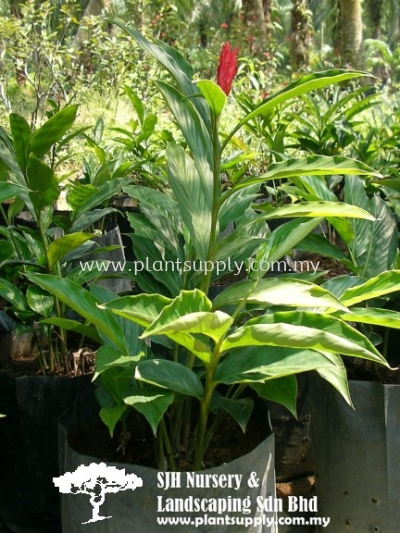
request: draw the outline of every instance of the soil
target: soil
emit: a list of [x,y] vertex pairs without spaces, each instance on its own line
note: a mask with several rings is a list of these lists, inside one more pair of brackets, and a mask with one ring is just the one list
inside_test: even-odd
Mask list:
[[0,364],[0,372],[6,373],[12,376],[16,377],[40,375],[44,375],[65,376],[74,377],[78,375],[84,375],[94,373],[95,353],[92,348],[84,347],[81,352],[77,351],[72,351],[68,353],[68,361],[69,371],[65,373],[63,366],[59,364],[55,365],[54,373],[47,370],[43,370],[40,365],[38,356],[34,354],[29,357],[19,357],[9,361]]
[[[104,461],[130,463],[150,467],[157,468],[154,450],[155,440],[147,422],[139,413],[133,412],[127,424],[127,431],[129,435],[128,443],[123,443],[121,437],[121,430],[118,426],[112,438],[104,425],[100,422],[91,430],[80,433],[74,441],[70,443],[75,450],[83,454],[93,456]],[[256,419],[250,419],[245,435],[234,420],[227,417],[212,438],[204,459],[203,468],[208,469],[229,462],[250,452],[267,437],[267,432],[257,424]],[[189,452],[181,448],[174,460],[180,471],[190,470]],[[189,450],[194,449],[189,444]]]

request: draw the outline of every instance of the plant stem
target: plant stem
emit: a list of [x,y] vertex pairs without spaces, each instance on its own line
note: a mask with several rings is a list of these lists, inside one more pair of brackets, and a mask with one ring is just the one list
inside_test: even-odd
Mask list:
[[[48,273],[52,274],[52,268],[51,268],[48,254],[47,250],[48,246],[48,242],[46,236],[44,232],[43,227],[41,220],[40,211],[36,216],[41,239],[43,245],[46,264],[47,269]],[[66,344],[66,337],[65,332],[63,328],[59,327],[58,329],[61,342],[61,356],[64,370],[67,374],[68,368]],[[63,316],[59,299],[54,295],[55,310],[58,318],[62,318]],[[60,272],[58,272],[58,273],[61,278]]]
[[161,418],[160,425],[163,436],[164,443],[166,451],[166,457],[171,471],[177,471],[176,466],[174,460],[171,446],[168,433],[165,422],[165,418]]
[[[213,113],[211,114],[212,130],[213,158],[213,201],[211,222],[209,246],[207,260],[212,261],[214,260],[217,237],[219,206],[221,191],[221,179],[220,175],[221,161],[221,147],[218,132],[218,124],[217,119]],[[199,288],[207,295],[211,281],[212,269],[204,275]]]

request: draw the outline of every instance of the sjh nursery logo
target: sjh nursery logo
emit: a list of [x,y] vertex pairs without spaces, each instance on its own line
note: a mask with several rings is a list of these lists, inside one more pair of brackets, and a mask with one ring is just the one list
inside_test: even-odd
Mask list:
[[100,516],[99,511],[101,506],[105,500],[106,494],[135,489],[143,486],[143,479],[133,474],[126,474],[125,469],[118,469],[112,466],[108,466],[104,463],[91,463],[89,466],[81,465],[73,472],[67,472],[61,476],[53,478],[53,482],[55,487],[59,488],[59,492],[65,494],[86,494],[90,496],[90,502],[93,508],[92,514],[92,518],[83,524],[90,523],[111,518],[111,516]]

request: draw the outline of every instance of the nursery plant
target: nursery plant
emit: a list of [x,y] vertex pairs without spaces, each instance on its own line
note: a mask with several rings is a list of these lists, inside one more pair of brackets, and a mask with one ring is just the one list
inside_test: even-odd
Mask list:
[[[84,282],[100,274],[87,272],[83,277],[81,271],[75,268],[76,260],[95,248],[99,251],[99,246],[92,240],[96,233],[89,231],[95,222],[115,210],[102,204],[109,202],[114,194],[118,193],[123,185],[131,181],[130,177],[115,175],[113,180],[96,182],[88,187],[82,184],[69,191],[68,200],[73,210],[67,215],[58,214],[55,207],[62,190],[60,167],[70,153],[65,156],[62,151],[74,137],[83,133],[85,127],[67,134],[74,123],[78,107],[72,104],[59,111],[50,113],[50,118],[36,129],[30,126],[22,115],[12,113],[9,118],[10,135],[4,129],[0,129],[1,201],[11,202],[6,206],[0,206],[3,223],[0,230],[2,236],[0,294],[8,303],[8,312],[26,327],[37,333],[34,322],[41,318],[50,317],[54,311],[58,318],[57,335],[52,335],[53,329],[47,326],[41,334],[49,336],[49,358],[47,362],[39,343],[40,356],[39,360],[43,370],[53,371],[58,362],[68,371],[66,330],[69,326],[69,321],[65,319],[63,305],[60,301],[29,282],[22,275],[26,272],[48,272],[60,277],[67,277]],[[23,210],[30,217],[30,221],[16,223],[16,218]],[[91,330],[80,325],[81,332],[93,338]]]
[[[166,152],[167,187],[163,192],[139,186],[126,186],[124,190],[138,199],[142,214],[134,219],[134,249],[155,262],[165,261],[165,267],[147,272],[138,282],[144,293],[119,297],[96,287],[87,289],[67,279],[59,279],[50,274],[26,274],[29,279],[71,308],[96,327],[104,344],[97,352],[95,377],[99,384],[97,395],[102,407],[100,415],[112,434],[118,421],[122,422],[122,441],[127,438],[126,421],[133,408],[146,418],[155,436],[156,466],[173,470],[181,468],[175,457],[183,444],[191,469],[201,469],[211,437],[228,413],[245,429],[253,408],[253,399],[244,392],[251,388],[257,395],[282,403],[295,412],[296,373],[314,370],[333,385],[350,404],[345,370],[341,355],[363,358],[386,365],[384,358],[366,337],[333,312],[349,313],[348,307],[327,290],[303,279],[264,277],[269,268],[256,268],[254,261],[268,265],[281,258],[327,217],[337,220],[347,218],[375,220],[371,214],[357,206],[331,201],[298,202],[274,208],[267,203],[254,203],[260,185],[273,179],[344,174],[378,175],[361,162],[338,156],[314,156],[273,163],[263,175],[245,175],[225,181],[223,161],[227,161],[242,126],[256,116],[275,112],[281,104],[315,89],[358,77],[364,73],[334,70],[305,76],[264,100],[228,133],[220,130],[220,122],[235,75],[237,51],[226,44],[222,50],[216,83],[209,80],[193,80],[193,71],[183,56],[165,43],[149,41],[136,31],[125,28],[147,52],[154,56],[168,72],[172,82],[158,81],[157,85],[171,111],[185,143],[169,142]],[[229,260],[241,262],[246,278],[223,289],[214,300],[210,299],[210,286],[228,272]],[[289,216],[298,219],[270,233],[265,221]],[[248,153],[242,149],[230,161],[244,160]],[[137,328],[137,337],[125,334],[130,323]],[[224,231],[231,221],[235,225],[228,235]]]

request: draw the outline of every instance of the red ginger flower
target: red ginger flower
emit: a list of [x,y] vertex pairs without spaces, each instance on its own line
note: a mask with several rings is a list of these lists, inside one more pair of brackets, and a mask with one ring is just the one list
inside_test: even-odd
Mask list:
[[225,43],[222,48],[220,56],[217,74],[217,83],[227,96],[230,93],[233,80],[237,72],[237,56],[239,49],[238,47],[233,49],[232,50],[229,43]]

